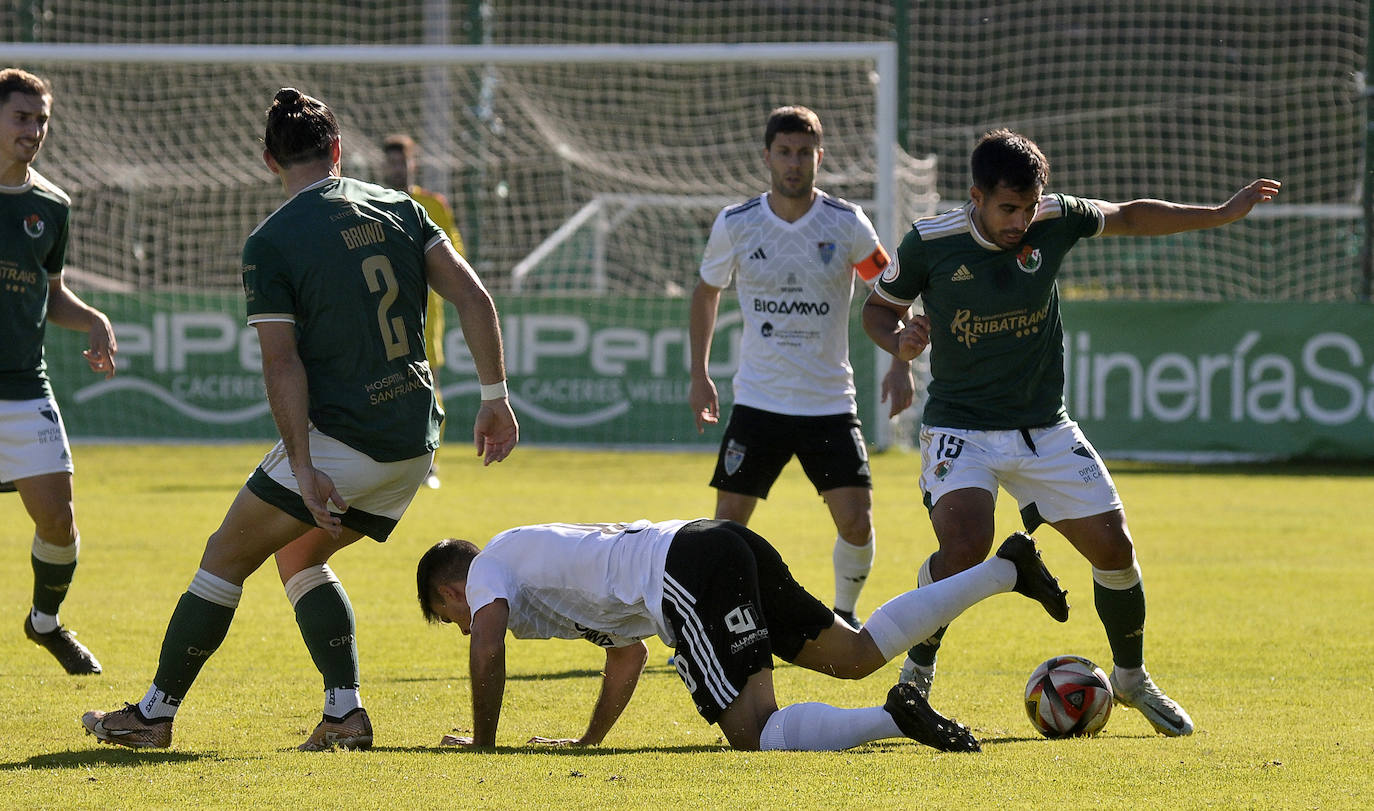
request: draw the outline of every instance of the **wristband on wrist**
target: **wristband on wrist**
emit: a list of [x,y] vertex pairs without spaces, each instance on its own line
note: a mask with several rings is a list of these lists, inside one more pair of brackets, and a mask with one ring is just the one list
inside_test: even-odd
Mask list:
[[480,389],[480,400],[486,400],[504,398],[508,396],[508,389],[505,379],[496,383],[488,384],[481,384]]

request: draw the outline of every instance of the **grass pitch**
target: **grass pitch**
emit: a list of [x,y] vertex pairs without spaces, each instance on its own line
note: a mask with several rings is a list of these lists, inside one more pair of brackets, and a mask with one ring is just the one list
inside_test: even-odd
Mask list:
[[[7,550],[0,559],[0,647],[0,805],[7,807],[564,807],[1179,807],[1348,808],[1374,805],[1374,652],[1370,616],[1374,599],[1374,467],[1179,468],[1113,464],[1136,540],[1149,600],[1147,663],[1159,683],[1191,712],[1199,731],[1186,740],[1157,737],[1138,713],[1118,707],[1104,731],[1092,740],[1046,741],[1034,734],[1020,703],[1025,680],[1036,664],[1054,654],[1078,653],[1110,669],[1110,658],[1092,607],[1090,569],[1052,529],[1038,533],[1046,561],[1068,589],[1075,613],[1061,626],[1016,595],[999,595],[969,611],[947,634],[931,703],[972,727],[984,746],[983,754],[942,754],[909,742],[889,741],[840,753],[743,753],[731,751],[695,711],[656,640],[637,694],[604,746],[588,750],[539,750],[522,744],[531,735],[572,736],[583,730],[599,685],[600,651],[584,642],[508,640],[508,681],[497,753],[437,749],[441,734],[470,725],[465,641],[455,629],[425,626],[414,601],[414,565],[420,553],[439,537],[458,535],[479,542],[507,526],[553,520],[619,520],[710,515],[714,502],[707,454],[575,452],[522,447],[503,464],[483,470],[460,444],[441,450],[443,488],[421,493],[387,545],[360,542],[333,561],[357,611],[364,697],[378,734],[372,752],[299,753],[294,750],[319,718],[321,689],[271,565],[249,580],[233,628],[178,715],[172,750],[138,752],[97,744],[78,724],[82,710],[114,708],[141,697],[151,679],[165,623],[230,499],[267,447],[263,445],[77,446],[77,514],[83,537],[80,568],[62,616],[103,662],[103,676],[70,678],[20,630],[30,598],[29,524],[15,495],[0,495],[0,519]],[[878,562],[860,603],[860,615],[913,584],[915,569],[935,544],[915,486],[916,456],[894,452],[874,457]],[[781,549],[797,577],[823,599],[830,599],[832,530],[822,502],[792,464],[752,524]],[[900,662],[860,682],[840,682],[782,664],[775,673],[779,699],[861,706],[881,703]],[[1002,494],[998,532],[1016,529],[1014,505]]]

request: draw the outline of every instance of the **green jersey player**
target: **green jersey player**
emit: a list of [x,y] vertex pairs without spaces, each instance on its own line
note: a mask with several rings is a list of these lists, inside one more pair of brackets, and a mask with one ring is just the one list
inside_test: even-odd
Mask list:
[[[1154,685],[1143,664],[1145,601],[1134,547],[1120,499],[1104,463],[1064,409],[1063,331],[1055,279],[1065,255],[1081,239],[1104,235],[1161,235],[1220,226],[1245,217],[1255,205],[1278,194],[1278,181],[1257,179],[1217,207],[1188,206],[1148,198],[1120,204],[1044,192],[1050,168],[1040,149],[1024,135],[1001,129],[984,135],[973,151],[971,201],[960,209],[917,221],[898,249],[898,261],[883,276],[862,308],[865,330],[878,345],[902,359],[914,357],[930,342],[932,379],[920,434],[922,454],[921,488],[939,546],[921,568],[917,583],[928,584],[964,570],[986,558],[994,538],[994,504],[999,485],[1016,498],[1028,531],[1046,522],[1062,533],[1093,567],[1095,604],[1106,631],[1114,662],[1111,680],[1117,701],[1140,710],[1156,730],[1169,736],[1191,734],[1194,725],[1186,712]],[[902,677],[928,691],[943,630],[911,650]],[[918,296],[926,313],[903,325],[902,315]]]
[[28,638],[50,651],[70,674],[99,674],[102,666],[58,619],[58,611],[73,579],[80,543],[74,516],[72,480],[73,468],[65,429],[47,377],[43,349],[46,324],[52,323],[89,334],[89,349],[84,353],[92,370],[111,378],[115,372],[116,340],[109,320],[66,287],[62,276],[67,248],[70,200],[64,192],[31,168],[47,134],[53,94],[45,79],[11,67],[0,71],[0,490],[16,491],[34,525],[31,559],[34,575],[33,604],[23,627]]
[[278,92],[267,115],[264,162],[280,179],[289,199],[250,234],[242,254],[248,321],[258,330],[268,399],[281,437],[234,500],[219,529],[209,538],[200,566],[168,624],[154,682],[141,702],[112,712],[87,712],[82,724],[102,741],[134,747],[169,747],[175,713],[203,665],[227,635],[246,578],[273,554],[308,649],[325,682],[325,715],[301,750],[370,747],[373,727],[361,703],[352,607],[327,562],[331,554],[365,535],[384,542],[426,476],[437,444],[440,419],[423,342],[424,315],[429,287],[455,304],[482,386],[473,439],[486,464],[504,460],[518,440],[518,426],[507,400],[500,333],[494,304],[479,279],[421,207],[404,193],[340,177],[340,138],[333,114],[324,103],[287,87]]

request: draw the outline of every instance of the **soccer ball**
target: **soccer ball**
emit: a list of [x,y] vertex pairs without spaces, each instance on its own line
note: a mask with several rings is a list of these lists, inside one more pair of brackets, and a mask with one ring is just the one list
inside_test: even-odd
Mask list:
[[1028,716],[1037,730],[1047,738],[1062,738],[1094,735],[1106,725],[1112,710],[1113,692],[1105,672],[1088,659],[1073,655],[1061,655],[1046,660],[1033,671],[1025,688],[1025,705]]

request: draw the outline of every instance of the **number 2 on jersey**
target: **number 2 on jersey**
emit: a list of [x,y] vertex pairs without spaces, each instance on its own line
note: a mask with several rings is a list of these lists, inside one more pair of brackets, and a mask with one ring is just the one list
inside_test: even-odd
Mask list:
[[404,321],[400,316],[388,317],[388,311],[396,301],[399,291],[394,271],[389,259],[383,255],[373,255],[364,260],[362,264],[363,273],[370,292],[383,294],[378,306],[378,323],[382,340],[386,351],[386,359],[391,360],[409,353],[410,349]]

